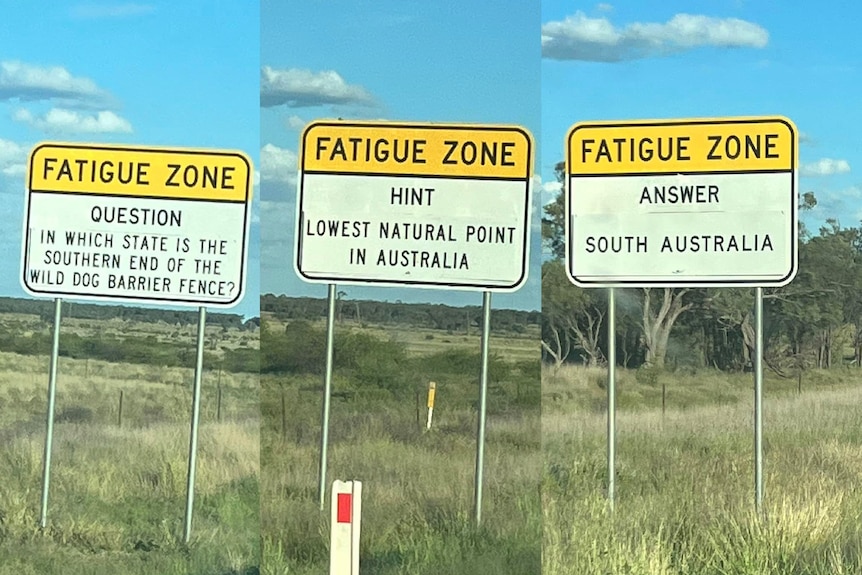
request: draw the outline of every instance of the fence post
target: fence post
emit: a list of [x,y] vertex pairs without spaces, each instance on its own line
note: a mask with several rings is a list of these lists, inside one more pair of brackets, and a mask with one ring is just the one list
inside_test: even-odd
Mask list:
[[282,440],[286,439],[286,413],[285,394],[283,388],[281,391],[281,422]]

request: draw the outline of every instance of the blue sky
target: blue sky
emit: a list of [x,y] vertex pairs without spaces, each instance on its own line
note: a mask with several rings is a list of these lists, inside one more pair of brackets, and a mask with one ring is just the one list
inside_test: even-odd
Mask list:
[[[7,254],[0,275],[0,295],[25,297],[19,279],[26,156],[35,143],[46,140],[230,149],[243,151],[259,166],[259,11],[257,2],[210,2],[191,0],[180,2],[1,2],[3,15],[0,19],[0,189],[7,216],[0,221],[0,249]],[[256,197],[252,215],[246,297],[235,307],[224,311],[250,317],[259,315],[259,209]]]
[[862,110],[859,106],[862,49],[857,37],[862,6],[829,0],[820,3],[732,0],[697,3],[676,1],[650,2],[575,3],[544,0],[542,6],[542,147],[545,154],[538,169],[544,181],[545,203],[555,196],[553,165],[564,158],[564,134],[577,121],[701,117],[782,115],[792,119],[800,133],[800,191],[814,191],[819,206],[802,218],[814,234],[826,218],[837,218],[843,226],[858,226],[862,217],[862,181],[856,171],[862,169],[862,149],[857,144],[857,128],[862,125]]
[[[296,2],[261,1],[261,114],[261,194],[264,217],[261,252],[263,292],[319,297],[326,297],[327,286],[304,283],[295,274],[292,263],[293,253],[298,140],[303,126],[313,119],[326,118],[517,124],[531,131],[537,146],[537,162],[541,151],[539,9],[536,3],[519,0],[505,0],[491,4],[453,0],[429,2],[405,2],[400,0],[333,2],[316,1]],[[479,292],[345,286],[346,298],[441,303],[452,305],[482,305]],[[540,309],[540,250],[538,209],[534,209],[530,272],[527,284],[513,294],[495,294],[491,304],[496,308]],[[541,194],[537,193],[534,205],[538,208]]]

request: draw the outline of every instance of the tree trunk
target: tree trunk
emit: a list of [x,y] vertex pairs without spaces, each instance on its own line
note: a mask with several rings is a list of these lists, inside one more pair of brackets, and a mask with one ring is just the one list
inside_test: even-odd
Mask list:
[[651,288],[643,288],[643,312],[642,323],[646,352],[645,363],[659,367],[664,366],[669,336],[675,322],[681,313],[691,308],[691,304],[683,304],[682,299],[689,290],[688,288],[677,289],[671,288],[664,288],[662,302],[658,309],[654,312],[651,305]]
[[753,368],[754,363],[753,358],[755,351],[755,330],[751,323],[752,316],[751,312],[746,312],[740,325],[743,338],[743,365],[745,366],[749,365]]
[[551,330],[554,337],[553,347],[547,342],[542,339],[541,343],[546,352],[554,359],[554,367],[556,371],[565,361],[571,349],[571,345],[567,335],[561,338],[558,329],[551,327]]
[[658,368],[664,368],[667,349],[667,341],[669,332],[665,332],[658,334],[657,339],[654,343],[654,347],[648,350],[647,359],[647,363]]
[[628,369],[630,357],[628,330],[626,330],[622,339],[621,351],[623,358],[623,367]]

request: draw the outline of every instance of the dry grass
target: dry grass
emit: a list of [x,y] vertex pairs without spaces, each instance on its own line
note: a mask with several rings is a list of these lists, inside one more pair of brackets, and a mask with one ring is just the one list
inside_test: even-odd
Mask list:
[[[185,500],[193,370],[64,358],[59,359],[47,530],[38,528],[48,377],[48,357],[0,353],[0,476],[0,573],[131,573],[240,573],[259,566],[259,411],[257,374],[229,374],[207,369],[203,376],[192,542],[188,547],[181,541]],[[222,388],[222,421],[216,421],[217,384]],[[122,427],[118,426],[119,391],[124,394]]]
[[570,368],[556,374],[546,373],[544,384],[543,440],[545,456],[543,573],[720,574],[817,574],[862,572],[862,421],[858,408],[862,393],[852,373],[836,372],[831,385],[823,372],[817,385],[796,395],[795,388],[767,376],[764,409],[765,465],[765,511],[761,517],[753,510],[753,409],[751,374],[726,375],[714,372],[662,376],[667,389],[677,391],[687,401],[669,405],[664,416],[655,402],[655,389],[644,389],[633,372],[621,372],[621,396],[629,398],[617,415],[617,505],[611,514],[603,495],[606,487],[606,417],[597,406],[605,391],[599,388],[604,371]]

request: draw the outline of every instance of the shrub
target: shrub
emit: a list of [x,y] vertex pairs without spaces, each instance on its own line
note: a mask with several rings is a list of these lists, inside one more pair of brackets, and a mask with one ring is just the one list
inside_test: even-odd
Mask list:
[[[444,374],[462,375],[463,374],[479,376],[481,364],[481,354],[465,349],[450,349],[416,359],[417,368],[435,377]],[[496,382],[503,381],[511,376],[511,366],[495,353],[491,353],[489,357],[488,373],[489,381]]]
[[325,368],[325,354],[326,336],[325,331],[314,327],[308,321],[298,320],[288,324],[283,333],[276,332],[267,334],[265,345],[261,345],[260,356],[260,371],[265,373],[280,372],[322,374]]

